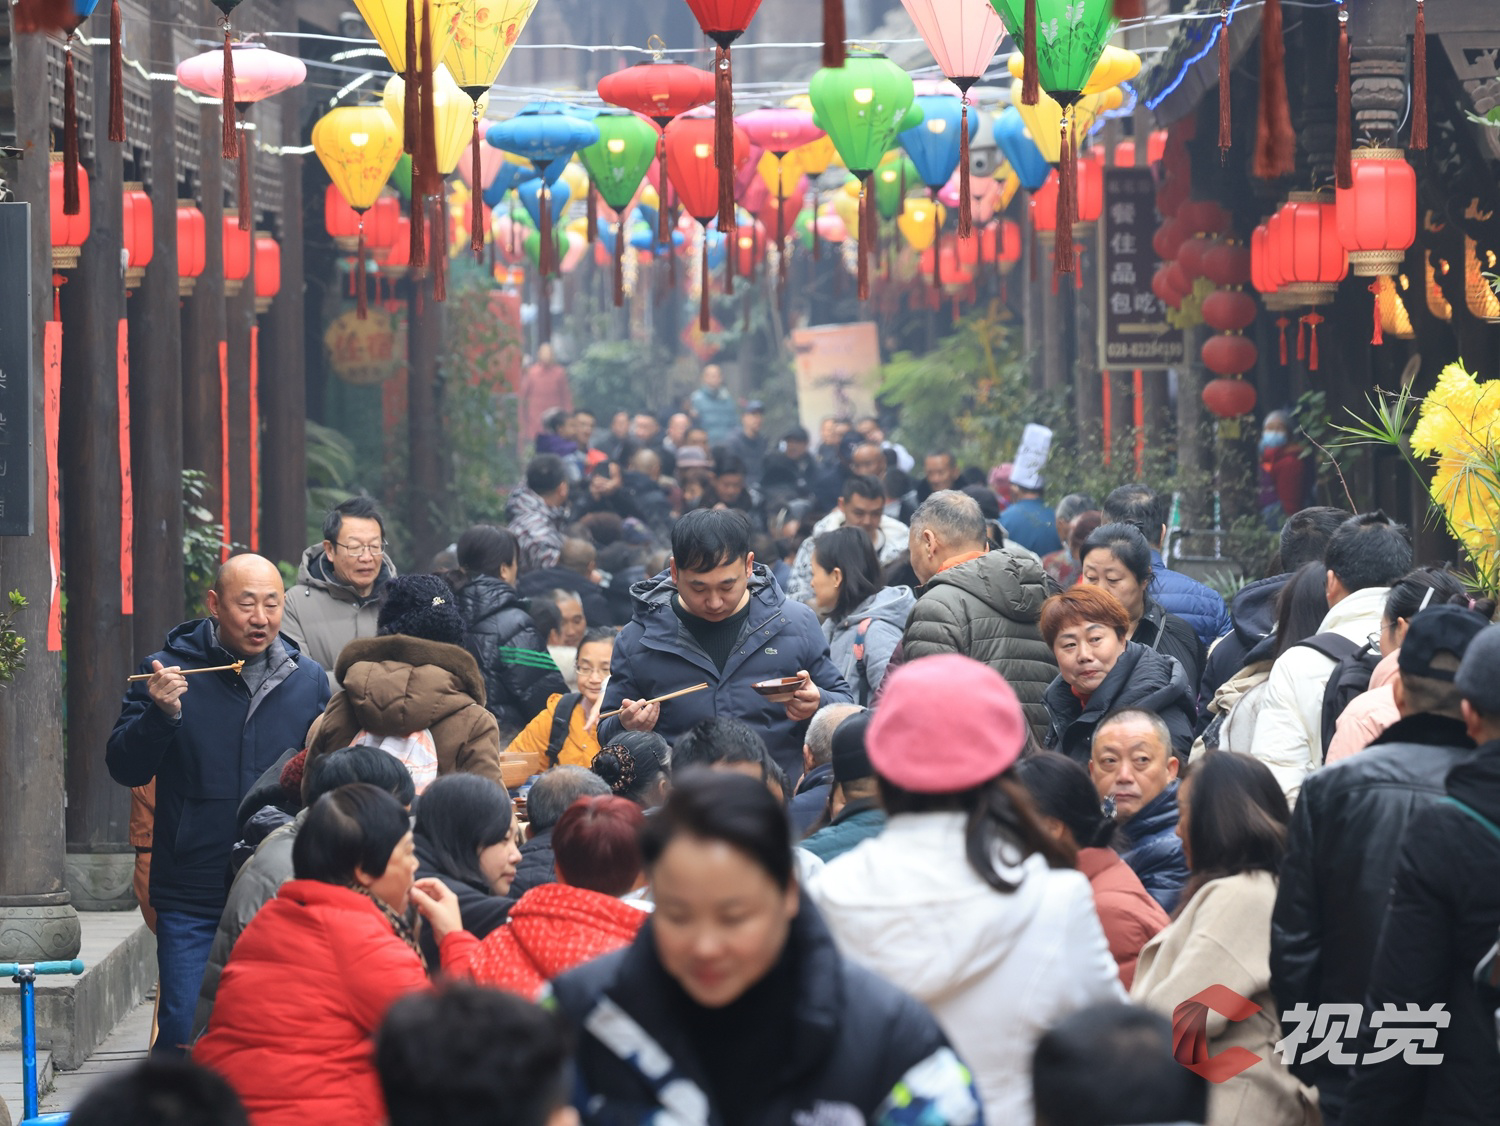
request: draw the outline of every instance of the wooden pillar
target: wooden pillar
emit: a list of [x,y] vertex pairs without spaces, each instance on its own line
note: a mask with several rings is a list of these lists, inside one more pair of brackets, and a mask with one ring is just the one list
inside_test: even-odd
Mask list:
[[443,455],[437,409],[438,356],[443,334],[443,305],[434,300],[431,269],[410,283],[408,342],[408,413],[409,467],[407,524],[411,540],[409,569],[421,569],[445,543],[446,529],[439,524]]
[[[150,187],[154,237],[153,256],[140,289],[129,301],[131,361],[130,402],[135,511],[135,572],[150,577],[135,588],[134,642],[137,657],[159,649],[168,631],[184,619],[181,476],[183,466],[182,325],[178,284],[177,181],[175,122],[177,96],[172,83],[156,82],[151,85]],[[175,50],[173,20],[176,9],[168,0],[153,0],[149,36],[151,59],[171,59]]]
[[[119,148],[103,139],[108,110],[108,81],[94,84],[93,120],[98,126],[90,176],[91,233],[81,250],[79,265],[60,295],[64,326],[59,454],[64,515],[63,560],[67,594],[66,643],[73,675],[67,676],[67,843],[69,853],[97,856],[119,854],[126,849],[130,792],[109,778],[102,752],[119,712],[125,678],[134,669],[132,621],[122,616],[121,473],[118,424],[117,347],[125,307],[122,272],[123,164]],[[93,47],[94,74],[108,75],[108,44]],[[74,883],[74,892],[108,896],[106,887],[83,888]]]
[[[27,329],[31,332],[30,413],[33,444],[33,506],[36,532],[27,537],[0,537],[0,570],[5,590],[21,590],[31,605],[18,614],[12,627],[28,639],[26,666],[0,695],[0,960],[68,959],[77,955],[81,941],[77,915],[64,882],[64,765],[60,654],[49,651],[46,643],[51,571],[47,526],[49,507],[44,436],[43,325],[51,316],[49,197],[49,108],[46,96],[14,97],[0,115],[12,116],[17,145],[29,153],[26,159],[4,162],[4,175],[19,199],[30,204],[31,290]],[[46,38],[36,34],[12,36],[8,19],[0,21],[0,32],[7,40],[11,91],[47,91]],[[29,249],[5,247],[5,261],[12,263]]]
[[[268,312],[261,319],[260,414],[264,422],[262,441],[262,552],[270,559],[296,562],[306,546],[306,377],[302,189],[303,157],[299,155],[261,156],[279,162],[282,196],[281,287]],[[300,143],[302,99],[299,87],[280,95],[284,143],[292,147]]]
[[[225,306],[228,365],[229,421],[229,465],[231,477],[229,504],[232,550],[238,552],[252,548],[252,499],[250,421],[250,369],[251,329],[256,324],[253,258],[250,273],[235,293],[232,284],[226,289]],[[242,136],[242,144],[252,135],[247,133]]]

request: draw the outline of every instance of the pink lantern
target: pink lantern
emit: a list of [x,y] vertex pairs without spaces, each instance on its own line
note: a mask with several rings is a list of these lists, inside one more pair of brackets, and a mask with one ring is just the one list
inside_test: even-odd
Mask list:
[[970,237],[972,230],[972,203],[970,198],[968,92],[984,75],[1006,31],[997,11],[988,0],[901,0],[942,72],[960,89],[963,106],[960,128],[960,208],[958,235],[962,238]]
[[[481,191],[489,186],[505,161],[507,154],[503,151],[487,144],[480,146],[481,182],[477,190]],[[476,192],[475,186],[472,182],[473,177],[471,161],[460,160],[457,170],[461,180],[472,193]]]
[[780,158],[792,150],[820,139],[827,134],[814,124],[811,112],[793,107],[764,107],[735,117],[736,123],[744,128],[752,143]]
[[572,273],[587,252],[588,246],[587,238],[575,231],[567,231],[566,235],[568,247],[562,258],[560,268],[564,275]]
[[818,216],[816,223],[816,230],[819,237],[833,244],[840,244],[848,239],[848,229],[843,219],[835,213]]
[[[272,50],[259,43],[233,44],[232,102],[242,120],[250,105],[301,84],[306,80],[307,70],[301,59]],[[189,57],[177,66],[177,80],[188,89],[210,98],[224,100],[224,56],[222,51],[216,50]],[[239,230],[250,231],[253,218],[250,197],[249,144],[242,138],[238,145],[239,165]]]

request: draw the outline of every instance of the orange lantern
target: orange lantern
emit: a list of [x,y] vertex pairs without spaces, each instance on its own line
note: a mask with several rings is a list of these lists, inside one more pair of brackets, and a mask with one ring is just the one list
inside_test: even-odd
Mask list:
[[378,262],[381,273],[388,277],[395,278],[404,274],[410,262],[410,221],[407,217],[398,215],[394,225],[394,238],[383,259]]
[[191,295],[196,280],[206,269],[206,220],[202,213],[191,200],[177,200],[177,215],[179,294],[183,296]]
[[257,313],[266,313],[281,287],[281,250],[278,242],[265,231],[257,231],[254,238],[253,249],[255,280],[255,306]]
[[223,215],[223,255],[226,295],[237,296],[250,274],[253,252],[252,232],[239,229],[237,209],[225,208]]
[[1350,271],[1356,276],[1372,277],[1393,274],[1398,271],[1406,251],[1415,240],[1417,219],[1416,174],[1400,150],[1360,148],[1351,153],[1351,187],[1336,190],[1335,206],[1338,237],[1348,256]]
[[80,202],[77,214],[69,215],[64,212],[64,171],[61,154],[54,153],[49,171],[49,204],[52,264],[54,270],[69,269],[77,266],[81,247],[90,235],[90,215],[88,179],[87,170],[80,164],[77,169],[79,197]]
[[325,190],[325,228],[339,249],[346,253],[354,253],[357,246],[360,223],[360,215],[346,200],[336,184],[330,183]]
[[1055,169],[1037,190],[1031,193],[1029,207],[1033,228],[1038,234],[1053,235],[1056,230],[1056,208],[1058,188],[1058,176]]
[[136,182],[126,182],[123,186],[122,236],[126,259],[125,284],[127,292],[137,288],[144,276],[145,269],[152,259],[154,250],[154,230],[151,198],[143,191],[143,184]]
[[1101,151],[1097,156],[1093,155],[1079,159],[1077,163],[1078,178],[1075,223],[1093,223],[1098,221],[1102,214],[1103,200],[1103,179],[1104,165]]

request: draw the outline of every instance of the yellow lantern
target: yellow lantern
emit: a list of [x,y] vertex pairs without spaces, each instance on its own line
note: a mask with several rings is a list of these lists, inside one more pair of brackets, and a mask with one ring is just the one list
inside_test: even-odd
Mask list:
[[850,237],[857,239],[860,235],[861,208],[857,195],[850,195],[846,192],[841,191],[835,194],[831,205],[834,211],[844,223]]
[[382,106],[346,106],[333,109],[315,123],[311,135],[313,148],[333,182],[351,208],[362,212],[373,206],[402,155],[401,129]]
[[660,208],[660,198],[657,189],[648,182],[643,182],[638,198],[641,205],[656,210]]
[[[1132,51],[1111,45],[1106,45],[1081,93],[1085,96],[1099,93],[1136,77],[1142,69],[1142,61],[1139,55]],[[1015,80],[1020,81],[1024,80],[1024,63],[1022,51],[1015,51],[1007,60],[1008,69]]]
[[[475,114],[482,116],[487,105],[487,94],[482,94],[476,103],[459,87],[445,65],[437,65],[433,78],[433,105],[438,171],[443,177],[453,172],[472,137]],[[387,82],[384,92],[384,105],[391,119],[397,123],[404,122],[405,83],[401,75],[395,74]],[[398,140],[400,136],[400,127],[398,123]]]
[[[804,173],[813,178],[820,177],[830,166],[842,164],[836,148],[831,138],[825,135],[818,139],[791,151],[787,156],[797,158]],[[806,94],[793,96],[787,103],[791,107],[813,113],[812,101]]]
[[567,184],[573,200],[581,201],[586,199],[590,188],[590,180],[588,174],[578,162],[574,161],[567,164],[560,176],[561,180]]
[[772,196],[787,198],[792,197],[805,171],[797,154],[798,150],[793,150],[779,160],[773,153],[767,152],[763,153],[757,167],[758,174]]
[[[407,0],[354,0],[356,6],[394,71],[402,75],[407,68],[406,45],[406,22]],[[433,40],[431,57],[436,65],[446,54],[454,33],[455,16],[459,7],[457,0],[427,0],[430,5],[429,17]],[[424,40],[424,0],[415,0],[417,62],[421,59]]]
[[496,81],[514,46],[537,4],[537,0],[462,0],[453,23],[453,38],[442,58],[458,85],[475,101]]
[[1001,189],[1000,200],[996,210],[1002,212],[1008,208],[1020,188],[1020,181],[1018,175],[1011,171],[1007,165],[1007,173],[1001,181]]
[[[1060,158],[1061,144],[1060,128],[1063,115],[1063,107],[1045,91],[1041,91],[1036,105],[1025,105],[1022,99],[1021,82],[1017,80],[1012,83],[1012,98],[1038,149],[1048,163],[1057,164]],[[1071,112],[1075,137],[1082,137],[1099,115],[1121,107],[1124,102],[1124,93],[1117,85],[1104,91],[1082,97]]]
[[897,227],[912,249],[920,253],[932,247],[936,240],[937,233],[946,216],[946,209],[938,202],[916,198],[911,198],[904,201],[903,211],[896,219]]

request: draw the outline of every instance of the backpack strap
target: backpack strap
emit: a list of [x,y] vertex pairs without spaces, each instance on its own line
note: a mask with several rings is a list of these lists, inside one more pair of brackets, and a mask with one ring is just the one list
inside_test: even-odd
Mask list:
[[1297,647],[1310,648],[1336,664],[1356,654],[1361,648],[1361,644],[1335,632],[1325,632],[1298,643]]
[[866,664],[866,649],[865,640],[873,619],[867,616],[858,623],[853,651],[856,661],[856,669],[859,679],[859,703],[861,707],[867,707],[870,688]]
[[1500,841],[1500,826],[1469,805],[1451,796],[1443,796],[1439,801],[1457,808],[1484,827],[1491,835]]
[[553,714],[546,754],[549,768],[557,765],[559,756],[567,737],[572,717],[582,698],[581,693],[571,692],[565,694],[559,699]]

